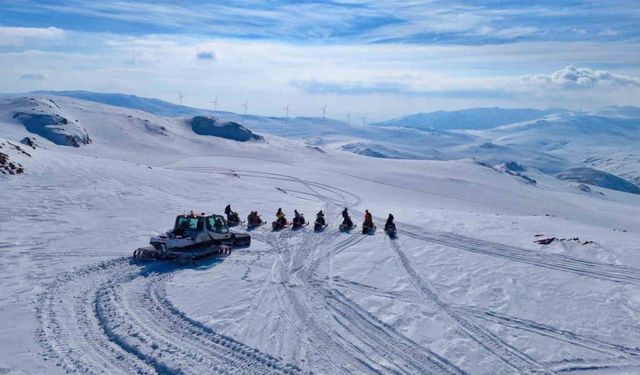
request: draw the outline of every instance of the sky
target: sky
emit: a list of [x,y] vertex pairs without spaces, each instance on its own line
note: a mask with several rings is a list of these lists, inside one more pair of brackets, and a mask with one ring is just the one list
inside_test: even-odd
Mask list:
[[640,105],[640,1],[514,1],[492,0],[465,1],[393,0],[265,1],[241,0],[215,1],[100,1],[68,0],[64,1],[0,0],[0,93],[16,93],[42,89],[117,92],[157,98],[177,103],[180,91],[185,105],[212,108],[215,99],[219,110],[242,112],[245,101],[251,114],[283,116],[287,105],[291,116],[321,116],[324,105],[328,117],[345,120],[346,113],[376,121],[412,113],[479,107],[560,107],[586,111],[609,105]]

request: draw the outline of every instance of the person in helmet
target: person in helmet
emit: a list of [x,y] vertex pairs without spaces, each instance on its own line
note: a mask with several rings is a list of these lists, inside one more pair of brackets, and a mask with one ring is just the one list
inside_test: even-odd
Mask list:
[[394,220],[394,216],[390,213],[385,224],[385,231],[390,229],[391,228],[395,228]]
[[294,216],[293,221],[294,225],[300,226],[305,224],[305,220],[303,216],[296,210],[294,210]]
[[321,226],[324,226],[326,222],[325,220],[325,216],[322,210],[320,210],[316,215],[316,223]]
[[287,223],[285,215],[281,208],[279,208],[276,214],[277,220],[279,222],[283,225],[287,225],[285,224]]
[[365,210],[364,221],[364,225],[370,227],[372,227],[373,226],[372,217],[371,213],[367,210]]
[[345,207],[344,210],[342,212],[343,221],[343,225],[348,228],[351,228],[353,225],[353,223],[348,213],[347,207],[346,209]]

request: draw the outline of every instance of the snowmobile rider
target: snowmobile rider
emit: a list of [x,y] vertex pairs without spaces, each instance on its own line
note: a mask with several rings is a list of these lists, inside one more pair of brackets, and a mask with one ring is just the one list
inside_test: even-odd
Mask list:
[[260,225],[262,221],[260,217],[257,212],[258,211],[251,211],[247,219],[249,225]]
[[353,225],[353,223],[350,218],[348,212],[347,208],[343,208],[345,209],[342,212],[343,221],[343,225],[347,227],[352,227]]
[[279,222],[283,224],[284,225],[287,223],[285,215],[283,212],[281,208],[279,208],[276,214],[277,220]]
[[227,221],[234,221],[239,220],[238,218],[238,214],[232,210],[230,204],[225,207],[225,213],[227,217]]
[[367,210],[365,210],[364,221],[364,225],[367,226],[371,227],[373,226],[372,217],[371,213]]
[[294,215],[293,222],[298,224],[300,225],[304,225],[305,223],[304,217],[296,210],[294,208]]
[[385,231],[395,226],[394,221],[394,216],[390,213],[385,224]]
[[317,213],[316,218],[316,222],[320,224],[321,225],[325,225],[325,219],[324,214],[322,210],[321,210]]

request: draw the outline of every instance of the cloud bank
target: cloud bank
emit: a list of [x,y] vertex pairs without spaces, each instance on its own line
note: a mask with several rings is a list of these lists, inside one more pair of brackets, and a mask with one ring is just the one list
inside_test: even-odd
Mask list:
[[63,30],[56,27],[37,28],[31,27],[4,27],[0,26],[0,46],[18,46],[34,40],[48,40],[61,38],[64,34]]
[[211,51],[201,51],[196,54],[197,59],[202,60],[216,60],[216,57],[215,52]]
[[596,70],[585,67],[581,68],[571,65],[556,71],[550,74],[544,74],[532,75],[523,77],[524,82],[535,85],[544,84],[549,84],[567,88],[589,88],[597,86],[629,86],[640,87],[640,78],[620,74],[616,74],[605,70]]
[[27,73],[20,76],[20,79],[23,80],[42,81],[47,79],[48,78],[44,75],[40,73]]

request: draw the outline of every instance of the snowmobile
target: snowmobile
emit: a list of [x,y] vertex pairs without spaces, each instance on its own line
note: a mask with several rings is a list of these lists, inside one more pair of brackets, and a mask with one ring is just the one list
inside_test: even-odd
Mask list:
[[391,239],[395,239],[397,235],[397,233],[395,223],[391,223],[390,225],[386,226],[385,231],[387,234]]
[[260,226],[266,224],[266,222],[263,222],[259,215],[258,216],[257,212],[252,212],[247,218],[247,229],[250,230]]
[[249,247],[251,243],[251,237],[246,233],[234,233],[230,232],[223,216],[214,214],[196,214],[192,213],[188,215],[180,215],[176,217],[174,228],[163,234],[151,237],[149,247],[138,248],[134,252],[134,258],[149,260],[154,259],[163,259],[183,261],[189,261],[212,255],[227,255],[231,253],[232,248],[241,247]]
[[375,233],[376,228],[375,224],[371,221],[369,222],[364,222],[362,226],[362,234],[368,235],[367,234],[371,235]]
[[344,219],[343,223],[339,225],[339,230],[343,232],[348,232],[352,229],[356,227],[356,226],[349,217],[345,219]]
[[289,224],[285,218],[283,216],[282,218],[278,218],[277,220],[272,222],[272,227],[273,231],[278,231],[289,225]]
[[230,212],[227,216],[226,222],[229,227],[233,227],[239,225],[241,221],[240,222],[239,216],[237,212]]
[[314,227],[314,231],[319,232],[323,230],[327,227],[326,221],[323,215],[317,215],[316,222],[315,220]]
[[297,216],[293,218],[295,219],[292,220],[292,229],[295,230],[308,225],[302,213]]

